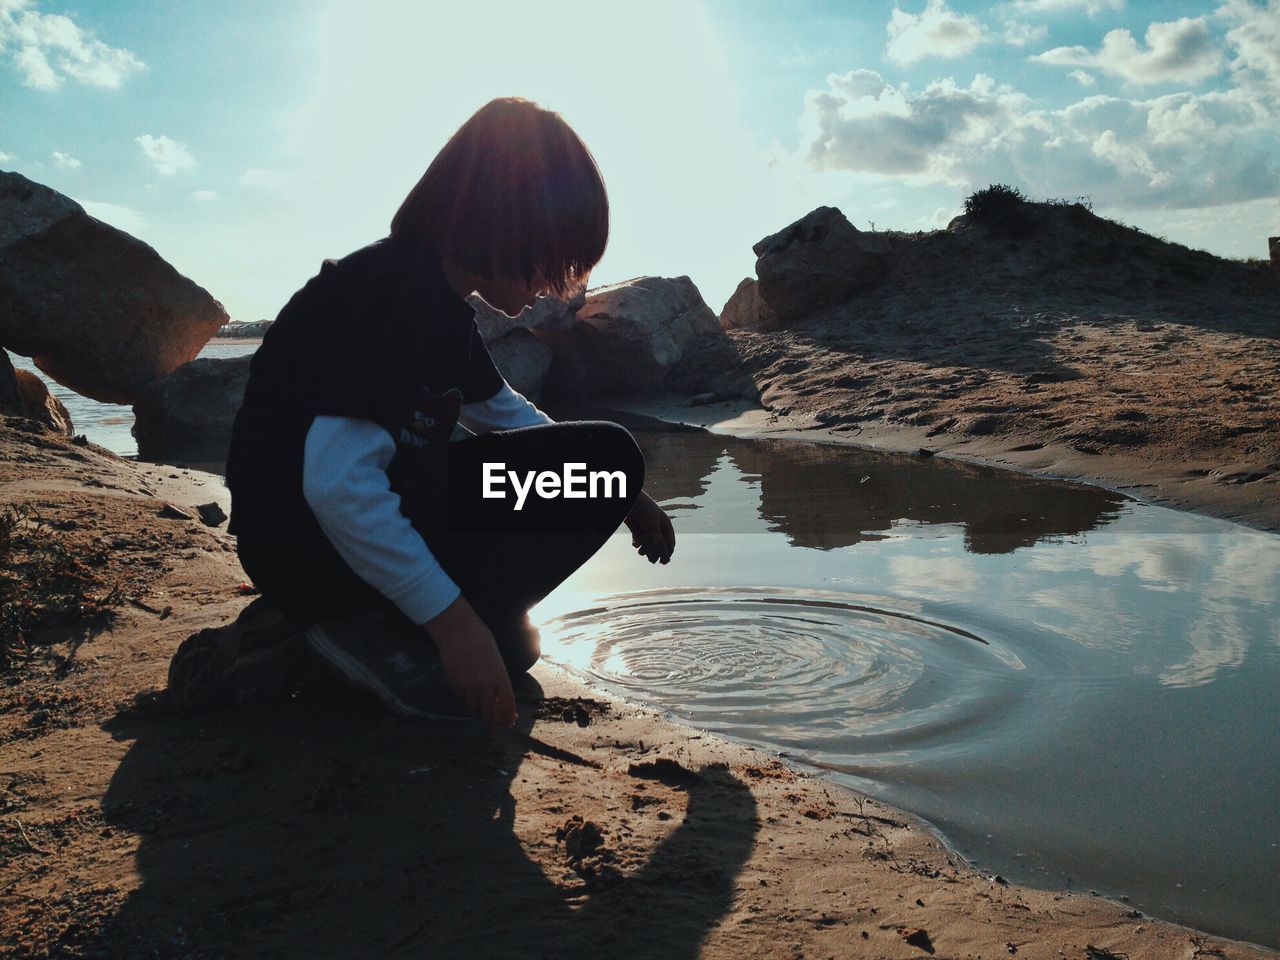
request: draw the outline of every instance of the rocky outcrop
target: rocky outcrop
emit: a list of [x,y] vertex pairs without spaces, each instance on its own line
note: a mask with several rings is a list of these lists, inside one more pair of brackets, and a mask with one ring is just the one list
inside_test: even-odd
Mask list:
[[83,395],[105,402],[133,403],[148,383],[162,378],[195,357],[203,345],[228,319],[220,304],[201,287],[180,274],[145,243],[88,215],[77,203],[51,189],[13,173],[0,173],[0,332],[0,344],[17,353],[33,357],[37,366],[52,378]]
[[536,328],[537,336],[552,348],[553,357],[546,390],[551,395],[583,398],[662,391],[668,375],[684,356],[686,346],[698,337],[722,335],[717,319],[689,277],[668,278],[645,277],[591,290],[582,308],[557,322]]
[[757,281],[752,278],[744,278],[724,306],[720,316],[720,324],[723,329],[767,330],[776,329],[780,324],[778,316],[761,297]]
[[787,227],[755,244],[758,296],[782,325],[793,322],[819,309],[843,303],[860,290],[877,283],[886,272],[892,242],[885,234],[864,233],[853,226],[840,211],[832,207],[819,207]]
[[140,459],[161,462],[201,464],[215,464],[223,462],[229,449],[232,425],[247,383],[252,355],[226,359],[201,358],[182,366],[168,376],[149,384],[134,404],[135,422],[133,429]]
[[42,422],[68,437],[73,435],[73,425],[69,412],[63,403],[51,394],[43,381],[36,374],[24,369],[15,369],[6,353],[0,348],[0,414],[24,417]]

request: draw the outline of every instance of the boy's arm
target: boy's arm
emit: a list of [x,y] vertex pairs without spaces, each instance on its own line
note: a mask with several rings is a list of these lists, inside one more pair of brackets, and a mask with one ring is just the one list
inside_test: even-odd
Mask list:
[[386,470],[397,449],[390,433],[372,421],[347,417],[317,416],[307,433],[304,450],[303,493],[325,535],[355,573],[394,603],[416,625],[435,617],[458,598],[460,591],[400,509],[399,496],[391,490]]
[[320,416],[310,426],[304,446],[303,493],[326,536],[355,573],[390,599],[412,622],[430,631],[451,686],[474,716],[481,717],[491,729],[515,723],[515,705],[510,680],[490,630],[472,609],[400,508],[400,497],[391,489],[386,470],[395,453],[395,444],[389,433],[374,422],[356,418]]
[[504,381],[496,394],[484,401],[463,404],[459,419],[462,425],[476,433],[483,433],[500,429],[508,429],[552,423],[552,419]]

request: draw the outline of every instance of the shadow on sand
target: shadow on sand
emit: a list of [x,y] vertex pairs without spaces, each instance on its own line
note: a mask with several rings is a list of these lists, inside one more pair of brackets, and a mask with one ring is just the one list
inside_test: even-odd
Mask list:
[[[732,904],[736,876],[752,851],[756,829],[754,800],[746,787],[723,768],[706,768],[686,786],[687,816],[642,862],[576,873],[554,830],[574,814],[575,779],[596,774],[567,764],[539,789],[518,791],[535,812],[521,815],[511,789],[520,774],[534,709],[522,693],[520,730],[491,740],[471,725],[402,724],[383,716],[376,706],[324,686],[291,700],[187,718],[122,714],[106,726],[117,739],[133,741],[102,802],[106,821],[142,838],[136,862],[142,881],[105,932],[105,956],[452,957],[693,957]],[[559,874],[552,879],[529,853],[536,848]],[[542,816],[547,835],[529,817]]]

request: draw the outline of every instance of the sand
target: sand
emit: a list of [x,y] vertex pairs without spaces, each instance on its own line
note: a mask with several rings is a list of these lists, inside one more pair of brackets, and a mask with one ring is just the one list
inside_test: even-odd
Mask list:
[[78,644],[35,645],[0,690],[0,954],[29,957],[781,957],[1102,957],[1276,956],[1267,951],[1156,921],[1098,896],[1029,890],[971,871],[918,820],[751,750],[681,726],[640,706],[611,699],[541,663],[521,691],[519,728],[491,738],[473,724],[406,723],[389,718],[373,703],[320,679],[290,698],[184,718],[171,714],[162,694],[168,657],[189,632],[229,620],[248,601],[230,535],[192,520],[161,518],[166,504],[191,514],[194,505],[225,497],[218,477],[163,467],[142,467],[94,447],[19,429],[0,427],[0,503],[32,503],[72,549],[105,555],[97,576],[124,589],[115,624]]

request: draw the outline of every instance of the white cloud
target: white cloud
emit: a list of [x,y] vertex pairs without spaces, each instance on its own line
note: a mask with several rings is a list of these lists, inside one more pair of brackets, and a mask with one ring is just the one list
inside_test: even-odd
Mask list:
[[1033,25],[1018,21],[1009,21],[1004,24],[1002,37],[1006,43],[1015,46],[1025,46],[1031,43],[1038,43],[1047,38],[1049,30],[1045,25]]
[[1069,72],[1068,76],[1077,81],[1082,87],[1093,87],[1096,83],[1096,79],[1092,74],[1080,69]]
[[274,192],[279,190],[287,181],[288,177],[284,172],[276,170],[255,168],[251,168],[240,177],[240,185],[247,189]]
[[1121,10],[1124,6],[1124,0],[1013,0],[1013,8],[1022,12],[1028,13],[1053,15],[1083,10],[1091,17],[1095,17],[1104,10]]
[[1271,96],[1280,96],[1280,0],[1270,0],[1264,7],[1242,0],[1227,0],[1217,11],[1218,16],[1235,25],[1227,32],[1227,40],[1235,55],[1231,67],[1238,81],[1245,85],[1256,86],[1269,90]]
[[0,56],[6,55],[22,76],[24,86],[39,90],[55,90],[68,78],[87,85],[117,89],[126,77],[144,67],[143,62],[129,50],[111,47],[81,29],[67,15],[39,13],[31,0],[3,0],[0,4]]
[[81,161],[70,155],[59,151],[53,151],[52,156],[54,163],[59,169],[66,170],[75,170],[80,169],[82,165]]
[[959,157],[996,148],[1028,108],[1030,99],[980,73],[966,89],[949,79],[934,81],[920,95],[913,98],[905,88],[894,88],[872,71],[860,70],[828,77],[828,91],[809,91],[801,126],[808,134],[808,160],[817,169],[842,169],[876,173],[914,175],[929,180],[956,180],[952,168]]
[[1041,109],[1029,96],[980,74],[966,88],[949,79],[935,81],[919,92],[890,84],[869,70],[829,76],[826,90],[808,92],[800,124],[803,148],[812,169],[898,177],[913,183],[947,183],[971,188],[994,182],[1012,183],[1037,196],[1090,196],[1098,205],[1136,209],[1192,209],[1280,196],[1280,127],[1269,98],[1242,88],[1204,93],[1181,92],[1145,100],[1093,95],[1058,110]]
[[885,53],[889,59],[901,64],[909,64],[930,56],[945,58],[954,58],[968,53],[984,39],[984,29],[973,15],[957,13],[947,8],[946,0],[927,0],[925,8],[920,14],[911,14],[895,7],[887,24],[888,42]]
[[134,139],[160,175],[170,176],[181,170],[189,169],[196,166],[196,160],[185,146],[164,135],[153,137],[149,135],[141,135]]
[[1167,173],[1158,169],[1144,149],[1136,144],[1122,142],[1113,131],[1108,129],[1102,132],[1093,142],[1090,149],[1093,155],[1109,163],[1122,175],[1134,174],[1147,178],[1149,185],[1154,188],[1166,186],[1172,183],[1172,177]]
[[0,149],[0,163],[6,163],[14,161],[16,157]]
[[209,202],[217,199],[217,195],[216,191],[207,189],[194,190],[192,194],[193,199],[203,202]]
[[1214,75],[1222,68],[1222,52],[1210,34],[1206,17],[1150,23],[1145,34],[1145,48],[1139,44],[1127,29],[1112,30],[1105,35],[1100,50],[1096,53],[1083,46],[1058,47],[1031,57],[1033,61],[1054,65],[1094,68],[1136,84],[1149,84],[1169,82],[1195,83]]
[[146,226],[146,222],[143,216],[137,211],[125,206],[107,202],[78,200],[88,214],[107,223],[135,236],[139,235]]

